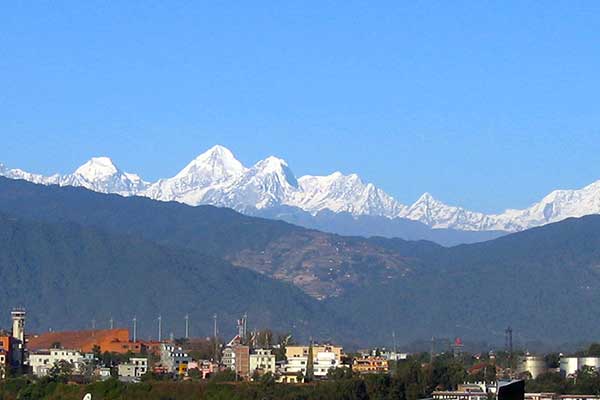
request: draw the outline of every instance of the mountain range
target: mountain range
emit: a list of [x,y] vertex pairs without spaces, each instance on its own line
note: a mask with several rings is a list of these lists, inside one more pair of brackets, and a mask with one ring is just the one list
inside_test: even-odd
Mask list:
[[[280,219],[331,232],[433,240],[446,245],[486,240],[510,232],[515,232],[568,218],[600,213],[600,180],[578,190],[555,190],[529,208],[519,210],[509,209],[499,214],[485,214],[447,205],[426,192],[411,205],[404,205],[371,183],[366,183],[356,174],[343,175],[340,171],[324,176],[308,176],[296,177],[285,160],[271,156],[250,167],[244,166],[227,148],[217,145],[198,156],[173,177],[147,183],[139,175],[121,171],[109,157],[94,157],[70,174],[44,176],[6,167],[0,164],[0,175],[15,179],[22,179],[35,183],[65,186],[79,186],[102,193],[114,193],[124,196],[142,196],[161,201],[175,201],[191,205],[207,204],[231,208],[246,214]],[[377,223],[367,223],[365,219],[376,219]],[[352,225],[351,220],[361,221]]]
[[0,293],[0,309],[21,305],[30,311],[29,329],[38,330],[85,327],[94,319],[106,322],[111,315],[126,324],[136,314],[144,336],[155,333],[157,315],[163,313],[170,329],[181,335],[184,313],[189,312],[196,334],[210,334],[213,313],[218,313],[224,334],[233,333],[235,317],[248,310],[252,327],[291,331],[300,339],[315,338],[360,346],[391,344],[394,331],[399,343],[431,337],[458,337],[501,344],[505,327],[512,326],[517,346],[541,339],[550,344],[594,340],[600,333],[597,321],[600,311],[592,306],[600,301],[600,216],[595,215],[558,222],[478,243],[447,248],[427,241],[342,236],[299,227],[284,222],[244,215],[228,208],[157,201],[145,197],[104,194],[77,187],[38,184],[0,177],[0,273],[5,278]]

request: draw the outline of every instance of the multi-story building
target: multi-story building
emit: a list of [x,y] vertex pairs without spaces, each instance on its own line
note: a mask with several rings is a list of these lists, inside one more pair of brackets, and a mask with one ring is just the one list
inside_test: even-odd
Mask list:
[[361,374],[376,373],[388,373],[388,361],[384,357],[378,356],[367,356],[367,357],[354,358],[352,365],[352,370]]
[[[312,345],[313,363],[313,373],[316,378],[322,378],[327,376],[329,370],[344,366],[342,363],[342,358],[344,355],[342,347],[329,345]],[[308,358],[310,351],[310,346],[288,346],[286,349],[286,363],[284,367],[284,373],[295,374],[301,373],[305,375],[307,370]]]
[[260,374],[270,373],[273,374],[276,372],[276,357],[272,353],[271,349],[256,349],[249,357],[249,366],[250,374],[254,374],[256,370]]
[[235,371],[238,376],[243,379],[248,379],[250,376],[250,350],[249,346],[237,344],[230,345],[232,346],[228,346],[223,350],[222,357],[222,362],[225,368]]
[[85,357],[79,351],[71,349],[52,349],[48,350],[41,350],[30,353],[28,362],[33,374],[37,376],[47,376],[51,368],[61,361],[65,361],[72,365],[74,372],[80,371],[82,366],[85,362]]
[[118,375],[121,380],[131,380],[138,379],[142,377],[142,375],[146,374],[148,370],[148,358],[139,358],[131,357],[128,363],[118,364]]
[[160,364],[167,372],[181,375],[185,375],[187,371],[188,365],[192,360],[192,359],[188,354],[184,352],[182,348],[169,343],[162,343],[161,346],[160,358],[161,356]]

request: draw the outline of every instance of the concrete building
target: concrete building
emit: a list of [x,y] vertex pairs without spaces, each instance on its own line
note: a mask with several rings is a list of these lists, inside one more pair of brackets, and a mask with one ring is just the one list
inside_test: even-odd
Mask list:
[[11,349],[9,353],[11,366],[15,368],[23,366],[25,346],[25,325],[26,313],[24,308],[16,308],[11,311],[12,327],[12,336],[10,345]]
[[118,375],[120,380],[125,381],[129,381],[138,379],[148,372],[148,358],[139,358],[131,357],[128,363],[118,365]]
[[242,379],[249,379],[250,375],[250,350],[249,346],[234,344],[230,346],[229,345],[223,350],[222,357],[222,362],[225,368],[235,371],[238,376]]
[[527,354],[519,359],[516,372],[520,375],[525,374],[530,374],[532,379],[536,379],[540,375],[546,372],[547,368],[546,363],[544,357]]
[[169,343],[161,343],[160,362],[161,365],[167,372],[182,375],[186,375],[188,364],[193,360],[188,354],[184,352],[182,348]]
[[386,358],[379,356],[367,356],[367,357],[354,358],[352,365],[352,370],[356,372],[361,374],[378,373],[387,373],[389,369],[388,366],[388,362]]
[[74,372],[80,371],[82,366],[85,362],[85,357],[79,351],[71,349],[51,349],[49,350],[40,350],[29,354],[28,364],[31,368],[34,375],[39,377],[48,375],[49,370],[60,361],[65,361],[72,365]]
[[564,357],[564,356],[560,358],[560,372],[563,376],[567,377],[574,376],[576,372],[580,370],[584,367],[589,367],[595,370],[600,370],[600,357]]
[[249,362],[250,376],[256,371],[260,374],[270,373],[275,375],[276,369],[276,357],[272,353],[271,349],[256,349],[253,354],[250,354],[249,358]]
[[[342,363],[342,358],[344,355],[342,347],[329,345],[312,345],[313,359],[313,369],[315,378],[321,378],[326,377],[329,370],[344,366]],[[308,357],[311,346],[288,346],[286,349],[286,362],[283,372],[293,374],[301,373],[305,375],[308,362]]]

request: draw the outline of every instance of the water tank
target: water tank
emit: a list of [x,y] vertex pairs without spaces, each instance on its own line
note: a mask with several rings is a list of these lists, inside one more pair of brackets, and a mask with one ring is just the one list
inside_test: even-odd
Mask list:
[[580,357],[578,361],[578,369],[582,369],[585,366],[590,367],[596,370],[598,370],[600,366],[600,358],[598,357]]
[[576,357],[564,357],[564,356],[560,358],[560,371],[563,376],[567,377],[572,375],[576,373],[579,367],[578,358]]
[[543,357],[531,355],[523,356],[520,362],[518,368],[519,373],[529,372],[534,380],[541,374],[547,371],[546,363]]

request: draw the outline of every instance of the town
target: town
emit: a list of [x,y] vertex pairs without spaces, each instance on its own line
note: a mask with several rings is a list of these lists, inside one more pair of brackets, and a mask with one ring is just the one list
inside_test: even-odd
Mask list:
[[439,400],[485,400],[498,397],[502,387],[519,383],[523,385],[521,398],[531,400],[600,400],[600,345],[594,344],[587,350],[570,355],[556,354],[536,355],[512,350],[512,330],[507,330],[507,349],[481,354],[466,354],[460,337],[435,349],[435,339],[429,353],[407,353],[385,348],[366,349],[347,353],[340,345],[312,342],[298,345],[289,334],[275,337],[271,331],[249,331],[247,314],[236,321],[237,335],[224,343],[216,336],[205,338],[189,337],[189,316],[185,317],[186,337],[162,339],[160,320],[157,340],[139,340],[136,336],[135,317],[132,337],[128,328],[116,328],[58,332],[30,333],[26,330],[27,312],[22,307],[11,310],[12,329],[0,332],[0,376],[4,381],[26,377],[34,382],[60,382],[77,385],[113,380],[125,385],[134,385],[152,381],[187,382],[225,382],[243,384],[299,386],[343,379],[351,379],[368,382],[375,377],[410,375],[404,388],[406,400],[428,399]]

